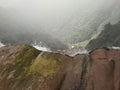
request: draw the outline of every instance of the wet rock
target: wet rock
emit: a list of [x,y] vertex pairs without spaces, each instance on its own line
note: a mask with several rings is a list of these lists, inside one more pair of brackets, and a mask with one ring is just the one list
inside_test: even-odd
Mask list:
[[98,49],[97,49],[93,51],[88,55],[83,54],[81,55],[77,55],[73,57],[52,52],[45,52],[39,51],[32,47],[25,45],[9,45],[11,46],[6,46],[2,48],[0,48],[0,90],[120,90],[120,51],[118,50]]

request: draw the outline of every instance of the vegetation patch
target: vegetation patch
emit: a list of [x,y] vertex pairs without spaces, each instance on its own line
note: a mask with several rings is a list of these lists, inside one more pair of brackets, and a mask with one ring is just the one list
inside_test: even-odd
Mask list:
[[55,54],[49,53],[42,53],[36,58],[38,59],[34,60],[34,62],[31,67],[30,69],[30,73],[34,74],[38,74],[45,78],[49,76],[51,76],[58,72],[60,68],[61,63],[61,59],[62,60],[60,56]]
[[1,71],[1,74],[5,75],[4,74],[8,75],[12,72],[14,71],[13,75],[14,79],[17,78],[18,79],[26,77],[28,74],[29,69],[32,64],[33,61],[39,54],[41,52],[30,46],[24,45],[22,46],[21,47],[21,51],[20,51],[14,55],[16,57],[14,61],[11,63],[9,63],[3,66],[3,71]]

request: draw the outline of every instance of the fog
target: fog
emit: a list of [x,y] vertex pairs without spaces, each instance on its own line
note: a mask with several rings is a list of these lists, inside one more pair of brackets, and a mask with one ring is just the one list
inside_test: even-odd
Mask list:
[[22,13],[23,16],[21,16],[18,18],[26,17],[24,18],[28,17],[26,18],[33,20],[31,21],[35,23],[35,24],[39,26],[43,26],[46,27],[46,26],[50,28],[50,27],[54,28],[53,27],[59,26],[70,19],[71,19],[72,15],[77,14],[80,16],[86,14],[88,13],[86,12],[90,12],[91,13],[95,11],[95,10],[99,10],[100,7],[105,8],[111,4],[114,4],[112,3],[116,1],[114,0],[0,0],[0,6],[7,8],[11,10],[13,9],[17,11],[18,12]]
[[[75,35],[76,37],[76,33],[74,32],[80,33],[85,36],[80,37],[81,40],[85,40],[87,36],[91,35],[90,33],[94,30],[98,28],[100,24],[104,22],[104,20],[107,20],[110,15],[118,2],[120,1],[118,0],[0,0],[0,7],[4,8],[7,10],[12,12],[15,18],[16,16],[17,18],[17,20],[22,21],[22,23],[29,25],[34,28],[34,32],[38,32],[40,31],[45,32],[55,37],[55,38],[59,38],[59,39],[64,41],[69,39]],[[62,37],[66,36],[65,37],[65,38]],[[99,19],[100,16],[100,21]],[[85,39],[82,39],[83,38]]]

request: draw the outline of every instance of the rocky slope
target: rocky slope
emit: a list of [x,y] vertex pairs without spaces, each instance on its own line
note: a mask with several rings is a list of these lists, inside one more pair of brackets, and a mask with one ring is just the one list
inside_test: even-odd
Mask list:
[[113,25],[109,23],[105,25],[105,28],[104,29],[99,36],[95,39],[90,41],[90,42],[87,46],[86,48],[90,50],[101,47],[110,47],[115,46],[119,47],[120,45],[120,22],[118,22],[118,23]]
[[102,48],[101,49],[97,49],[93,51],[88,55],[77,55],[73,57],[68,56],[57,53],[51,53],[39,51],[35,49],[32,47],[25,45],[9,45],[11,46],[7,46],[0,48],[0,90],[120,90],[120,70],[119,72],[120,66],[120,51],[118,50],[110,50]]

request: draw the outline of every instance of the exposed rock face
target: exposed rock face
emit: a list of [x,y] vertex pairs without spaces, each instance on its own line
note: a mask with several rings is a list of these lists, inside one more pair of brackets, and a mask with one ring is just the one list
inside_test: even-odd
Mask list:
[[58,53],[54,53],[42,52],[35,49],[29,46],[25,45],[11,45],[13,46],[8,46],[1,48],[0,49],[0,90],[120,90],[120,52],[119,50],[115,50],[97,49],[91,52],[90,55],[77,55],[73,57],[62,55]]

